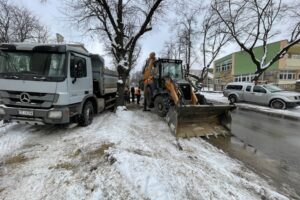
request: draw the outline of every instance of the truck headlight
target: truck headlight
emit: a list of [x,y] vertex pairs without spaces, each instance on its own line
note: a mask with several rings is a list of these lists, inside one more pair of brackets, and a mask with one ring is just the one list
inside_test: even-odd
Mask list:
[[4,108],[0,108],[0,115],[5,115],[6,114]]
[[62,111],[49,111],[48,114],[48,118],[53,119],[61,119],[62,117]]

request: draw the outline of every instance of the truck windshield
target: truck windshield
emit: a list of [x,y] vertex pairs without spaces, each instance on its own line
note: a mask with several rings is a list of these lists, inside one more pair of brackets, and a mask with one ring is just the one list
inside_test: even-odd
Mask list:
[[45,79],[50,78],[59,78],[65,77],[64,63],[65,59],[65,54],[52,53],[30,52],[10,52],[0,51],[0,76],[7,78],[14,77],[15,79],[30,78],[35,78],[37,79],[41,77]]
[[279,92],[283,90],[278,87],[273,85],[263,85],[264,89],[265,88],[272,93],[275,92]]
[[182,67],[181,63],[169,63],[165,62],[167,63],[162,63],[162,77],[167,76],[168,76],[173,79],[182,79]]

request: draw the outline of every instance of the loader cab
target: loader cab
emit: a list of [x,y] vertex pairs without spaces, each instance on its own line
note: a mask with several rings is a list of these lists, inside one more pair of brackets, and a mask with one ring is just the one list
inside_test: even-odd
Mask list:
[[179,80],[183,79],[183,75],[182,62],[181,60],[165,59],[158,59],[155,64],[155,67],[158,67],[159,73],[159,79],[162,79],[168,77],[172,79],[173,80]]

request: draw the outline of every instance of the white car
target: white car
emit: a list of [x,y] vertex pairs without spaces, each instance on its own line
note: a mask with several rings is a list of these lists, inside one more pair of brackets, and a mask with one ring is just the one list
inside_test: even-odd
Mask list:
[[251,83],[241,82],[235,82],[233,83],[229,83],[225,88],[223,92],[224,96],[228,97],[228,98],[231,103],[242,102],[240,101],[250,102],[258,104],[270,106],[272,108],[278,109],[282,109],[294,107],[300,105],[300,93],[296,92],[289,91],[285,91],[281,89],[274,85],[269,84],[261,85],[255,85]]

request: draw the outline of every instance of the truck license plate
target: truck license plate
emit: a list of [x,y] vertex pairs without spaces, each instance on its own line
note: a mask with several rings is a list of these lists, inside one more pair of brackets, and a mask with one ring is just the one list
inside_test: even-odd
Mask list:
[[18,113],[19,115],[28,116],[33,116],[33,111],[31,111],[19,110]]

